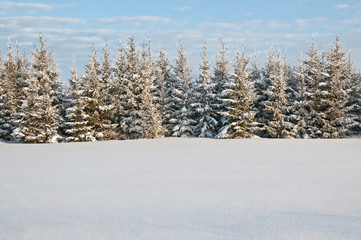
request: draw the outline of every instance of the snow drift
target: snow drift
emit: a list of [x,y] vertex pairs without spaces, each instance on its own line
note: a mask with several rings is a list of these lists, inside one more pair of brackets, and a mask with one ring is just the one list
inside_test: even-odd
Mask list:
[[162,139],[158,140],[117,141],[88,143],[39,145],[0,144],[0,240],[101,239],[238,239],[303,239],[338,239],[361,239],[361,151],[359,139],[328,140],[280,140],[258,139],[235,140],[185,139]]

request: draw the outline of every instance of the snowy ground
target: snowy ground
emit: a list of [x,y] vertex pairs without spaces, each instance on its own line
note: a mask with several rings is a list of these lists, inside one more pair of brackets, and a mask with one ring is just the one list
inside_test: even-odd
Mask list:
[[274,140],[258,139],[236,140],[174,139],[119,141],[92,143],[40,145],[0,144],[0,240],[66,240],[98,239],[191,240],[245,239],[280,240],[313,240],[317,239],[338,240],[361,239],[361,139],[327,140]]

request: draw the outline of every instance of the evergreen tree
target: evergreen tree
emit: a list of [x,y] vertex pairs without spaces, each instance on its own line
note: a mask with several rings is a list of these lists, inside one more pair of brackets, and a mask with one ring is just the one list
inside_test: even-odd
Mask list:
[[225,45],[223,38],[220,38],[220,47],[218,50],[218,54],[215,65],[214,70],[213,76],[211,81],[214,85],[214,92],[216,95],[216,100],[214,106],[215,109],[218,113],[217,119],[218,125],[217,132],[225,126],[226,126],[228,120],[225,113],[226,113],[228,104],[226,99],[228,99],[227,93],[228,93],[227,89],[231,80],[231,73],[229,67],[230,61],[227,57],[228,50]]
[[188,58],[184,49],[182,41],[180,39],[178,50],[178,56],[175,60],[175,66],[173,67],[174,77],[172,84],[172,95],[173,101],[171,106],[172,108],[172,112],[170,122],[172,125],[172,136],[177,137],[190,137],[194,136],[194,129],[196,122],[193,118],[194,118],[194,111],[192,107],[192,99],[193,95],[192,90],[192,83],[191,70],[188,64]]
[[113,73],[112,65],[110,57],[110,52],[108,49],[108,45],[107,42],[103,51],[103,58],[101,58],[101,67],[100,72],[101,76],[100,89],[101,102],[103,105],[99,110],[100,113],[101,111],[100,120],[102,123],[104,131],[103,132],[103,136],[102,140],[109,140],[117,138],[116,130],[117,124],[112,122],[116,109],[114,103],[114,97],[112,94],[112,89],[114,85],[113,82],[113,77],[112,73]]
[[314,137],[331,138],[337,138],[344,137],[346,133],[353,123],[352,119],[347,114],[352,107],[346,107],[350,95],[349,94],[350,89],[347,88],[351,81],[352,72],[351,68],[352,64],[348,62],[347,52],[342,50],[341,40],[339,36],[337,35],[334,43],[331,48],[330,52],[326,54],[326,62],[323,77],[314,86],[312,100],[312,109],[317,115],[313,118],[312,125],[314,129],[316,129]]
[[309,94],[310,96],[309,86],[306,81],[305,74],[306,72],[304,66],[304,60],[300,58],[300,66],[294,69],[294,75],[297,82],[295,94],[295,98],[293,102],[293,107],[294,115],[293,119],[296,121],[295,125],[296,137],[301,138],[308,138],[308,119],[310,115],[310,111]]
[[171,94],[172,86],[171,82],[173,77],[171,71],[170,64],[169,66],[169,61],[166,57],[166,53],[163,49],[159,52],[159,56],[156,62],[155,77],[155,93],[156,99],[155,101],[161,114],[163,128],[164,126],[165,136],[171,136],[171,125],[169,122],[171,114],[171,110],[170,106],[172,101]]
[[22,115],[21,110],[21,106],[25,98],[23,89],[26,87],[26,80],[28,76],[28,66],[27,62],[26,57],[19,54],[18,47],[16,47],[16,55],[14,56],[12,52],[12,45],[10,40],[8,44],[7,54],[7,58],[4,62],[3,74],[0,75],[2,80],[0,84],[2,85],[1,103],[0,118],[0,137],[7,141],[12,140],[21,119]]
[[159,110],[157,103],[158,100],[156,94],[154,61],[151,52],[151,45],[149,41],[148,45],[143,44],[143,48],[141,56],[140,64],[140,68],[141,82],[144,86],[143,92],[141,94],[142,101],[141,106],[141,111],[144,129],[144,138],[157,138],[164,137],[165,130],[162,123],[162,116]]
[[32,66],[32,71],[29,79],[28,86],[24,89],[26,97],[26,101],[22,105],[22,111],[24,115],[19,127],[15,134],[22,142],[31,143],[44,143],[55,142],[58,136],[57,132],[60,124],[59,109],[60,99],[62,95],[61,90],[61,84],[57,79],[61,72],[56,67],[53,54],[46,46],[46,43],[40,35],[39,37],[40,47],[35,47],[35,49],[32,53],[33,57]]
[[211,66],[207,58],[207,47],[204,43],[203,52],[201,55],[202,63],[200,64],[199,75],[195,84],[194,91],[194,102],[192,106],[194,106],[197,114],[196,115],[197,124],[195,128],[195,136],[199,137],[212,138],[217,134],[217,127],[218,123],[216,119],[217,118],[217,114],[214,110],[215,95],[213,90],[214,86],[210,81],[211,76],[209,72]]
[[271,85],[271,81],[269,76],[269,72],[274,68],[275,62],[274,53],[271,45],[265,69],[261,69],[258,64],[256,50],[254,56],[254,60],[252,63],[252,69],[250,73],[250,80],[253,86],[254,91],[253,92],[253,99],[254,101],[253,110],[255,113],[253,121],[255,126],[254,129],[254,134],[262,137],[266,137],[267,135],[266,125],[268,121],[271,117],[268,112],[265,104],[268,99],[268,95],[266,94],[269,90]]
[[94,126],[91,126],[89,123],[91,116],[87,114],[85,110],[86,106],[86,98],[84,92],[84,85],[82,84],[82,80],[78,75],[76,67],[75,62],[71,71],[72,77],[69,81],[70,85],[67,91],[67,99],[69,103],[65,111],[66,113],[64,126],[66,135],[65,140],[67,142],[75,142],[96,141],[96,138],[94,136]]
[[7,98],[5,90],[6,88],[6,82],[3,66],[2,68],[3,62],[1,55],[0,58],[0,140],[9,140],[7,139],[10,133],[9,128],[10,125],[7,123],[7,119],[6,118],[8,114],[8,110],[6,104],[6,98]]
[[123,93],[121,97],[122,101],[122,115],[121,119],[120,124],[121,135],[123,139],[133,139],[144,138],[144,126],[143,117],[141,112],[142,96],[143,91],[145,87],[140,74],[139,61],[139,55],[136,49],[134,38],[130,38],[128,42],[128,50],[126,54],[126,58],[127,60],[125,68],[124,78],[122,80],[122,88]]
[[84,110],[86,115],[91,116],[88,120],[88,126],[93,129],[94,133],[95,140],[104,140],[109,139],[109,136],[112,136],[113,127],[109,116],[109,112],[112,108],[112,106],[107,105],[102,94],[106,94],[104,91],[105,88],[102,81],[102,71],[100,67],[100,64],[96,58],[96,51],[93,46],[89,61],[85,68],[86,74],[82,77],[82,81],[84,88],[84,93],[85,106]]
[[271,62],[268,63],[268,68],[267,73],[271,82],[270,90],[267,93],[268,99],[265,103],[266,109],[268,113],[271,117],[268,121],[266,127],[269,137],[276,138],[283,138],[288,136],[292,136],[292,128],[290,123],[286,121],[285,116],[287,109],[287,101],[285,91],[286,91],[285,66],[285,62],[282,61],[280,52],[278,52],[278,58],[276,62],[272,62],[274,58],[270,58]]
[[120,123],[123,117],[123,107],[126,103],[127,99],[127,90],[126,67],[127,66],[126,59],[126,53],[121,43],[120,42],[118,49],[118,55],[115,63],[114,70],[114,76],[110,93],[113,97],[112,98],[112,102],[114,106],[114,113],[113,117],[112,122],[116,127],[117,139],[124,139]]
[[239,52],[236,53],[236,58],[234,66],[234,73],[232,77],[235,81],[230,85],[229,96],[230,96],[228,109],[227,116],[230,120],[230,124],[223,130],[219,136],[223,138],[247,138],[252,136],[253,132],[253,114],[251,110],[253,102],[252,97],[252,90],[251,85],[249,81],[249,72],[248,70],[249,58],[245,57],[244,49],[241,53]]

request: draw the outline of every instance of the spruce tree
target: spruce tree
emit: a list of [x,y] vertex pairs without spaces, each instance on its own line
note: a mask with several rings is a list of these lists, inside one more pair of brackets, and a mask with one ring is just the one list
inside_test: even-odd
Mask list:
[[143,91],[141,94],[141,111],[144,129],[144,138],[157,138],[164,137],[165,131],[163,125],[162,116],[159,110],[158,100],[156,94],[155,78],[155,74],[154,61],[151,52],[151,44],[149,41],[147,45],[143,43],[143,48],[141,56],[140,65],[141,84],[145,85]]
[[253,93],[253,97],[254,101],[253,110],[255,113],[253,121],[255,126],[254,130],[254,134],[264,138],[268,135],[266,127],[267,122],[271,117],[268,112],[265,104],[268,99],[268,95],[266,94],[269,90],[271,85],[271,81],[269,76],[269,72],[274,68],[275,62],[274,53],[271,45],[269,52],[268,58],[266,63],[266,67],[263,69],[259,67],[257,59],[257,54],[255,52],[250,75],[250,79],[254,89]]
[[[267,93],[269,99],[265,102],[266,110],[270,117],[267,123],[266,128],[269,137],[274,138],[284,138],[288,136],[292,136],[292,127],[290,123],[285,119],[285,115],[287,111],[286,86],[285,66],[286,62],[282,61],[280,52],[278,52],[278,56],[277,61],[268,63],[267,74],[271,82],[270,90]],[[272,62],[274,58],[270,58]]]
[[49,143],[57,141],[58,136],[57,132],[60,124],[59,105],[62,94],[60,89],[61,85],[58,79],[60,72],[56,67],[53,53],[46,47],[46,43],[41,35],[39,37],[39,42],[40,46],[35,48],[32,52],[33,57],[32,64],[32,70],[29,78],[28,85],[25,89],[26,100],[22,106],[23,118],[16,135],[22,142],[31,143]]
[[351,109],[353,107],[347,107],[346,105],[349,99],[349,95],[350,89],[347,88],[351,81],[352,72],[351,65],[348,61],[347,52],[342,49],[341,38],[337,35],[329,53],[326,53],[326,59],[324,73],[320,81],[314,85],[312,100],[312,109],[316,114],[312,122],[312,126],[316,129],[315,134],[316,137],[329,138],[337,138],[344,137],[349,128],[353,125],[353,121],[347,114]]
[[96,140],[107,140],[112,134],[112,129],[113,129],[109,115],[109,111],[113,108],[105,102],[103,94],[107,94],[103,90],[107,88],[102,84],[102,72],[100,64],[95,56],[97,56],[96,51],[93,46],[89,61],[85,68],[86,72],[81,81],[82,81],[84,88],[84,93],[85,106],[84,110],[87,115],[91,116],[88,120],[88,126],[92,128],[94,132],[94,136]]
[[123,132],[120,126],[120,121],[121,123],[124,113],[124,107],[126,103],[127,99],[127,90],[126,67],[126,54],[125,50],[120,42],[118,49],[118,53],[117,58],[115,62],[114,69],[114,75],[111,89],[110,93],[113,97],[112,98],[112,102],[114,106],[114,114],[112,119],[112,123],[116,126],[117,139],[124,139]]
[[175,60],[175,64],[173,67],[173,72],[174,74],[172,82],[172,95],[173,101],[171,105],[172,110],[170,122],[172,126],[172,136],[177,137],[190,137],[194,136],[194,130],[196,122],[193,118],[194,118],[194,110],[192,107],[192,101],[193,95],[191,70],[188,64],[188,57],[183,46],[183,42],[180,40],[178,48],[178,56]]
[[300,58],[300,66],[294,69],[294,75],[297,82],[295,94],[295,98],[293,102],[293,115],[294,115],[293,119],[296,121],[295,126],[295,132],[296,130],[295,136],[298,138],[308,138],[308,124],[310,113],[310,106],[309,99],[310,91],[309,86],[306,81],[305,75],[304,60]]
[[65,112],[66,112],[64,126],[65,136],[66,134],[65,141],[68,142],[75,142],[96,141],[96,138],[94,136],[94,127],[89,122],[91,118],[91,115],[88,115],[85,110],[86,106],[86,98],[84,92],[84,85],[81,78],[78,75],[77,69],[74,62],[71,72],[73,77],[69,81],[70,85],[68,89],[66,94],[68,102]]
[[231,73],[229,67],[230,61],[227,56],[228,50],[225,45],[223,38],[220,38],[220,47],[218,50],[218,54],[215,65],[213,75],[211,81],[214,85],[214,92],[216,95],[216,100],[214,106],[218,114],[217,119],[218,124],[217,131],[218,133],[223,127],[227,125],[228,118],[225,116],[227,109],[228,104],[226,100],[229,96],[227,96],[229,83],[231,82]]
[[26,80],[28,77],[28,64],[25,56],[20,56],[17,45],[16,48],[16,54],[14,57],[11,41],[8,42],[7,57],[3,64],[3,74],[1,74],[2,82],[1,80],[2,90],[1,104],[0,119],[0,134],[4,140],[8,141],[13,140],[16,133],[18,131],[19,121],[21,121],[22,115],[21,107],[23,102],[25,99],[23,90],[26,86]]
[[8,112],[6,104],[6,98],[7,98],[5,90],[6,88],[6,82],[3,66],[2,68],[3,62],[1,55],[0,58],[0,140],[9,140],[7,139],[9,135],[11,130],[9,132],[9,125],[7,122],[7,118]]
[[171,110],[170,106],[172,101],[171,94],[172,87],[171,82],[173,77],[172,76],[171,69],[169,64],[169,60],[166,57],[166,53],[164,50],[160,50],[158,58],[156,62],[155,75],[155,94],[156,98],[155,103],[156,103],[161,114],[163,128],[164,126],[165,136],[171,136],[171,125],[169,122],[171,114]]
[[244,49],[242,52],[236,52],[236,57],[234,65],[234,73],[232,77],[234,81],[230,86],[229,95],[229,102],[227,116],[230,120],[229,125],[221,132],[219,136],[223,138],[250,138],[253,134],[253,114],[251,109],[253,104],[252,93],[252,88],[249,79],[249,74],[248,65],[250,60],[245,55]]
[[199,75],[195,83],[194,92],[194,102],[192,106],[194,106],[196,111],[196,118],[197,124],[195,128],[195,136],[200,137],[209,138],[213,138],[217,133],[217,127],[218,123],[216,119],[217,118],[217,114],[214,109],[214,105],[216,97],[213,90],[214,86],[210,81],[211,75],[209,71],[211,66],[207,58],[207,47],[204,43],[203,49],[203,53],[201,54],[202,62],[200,65]]
[[128,42],[128,49],[126,55],[126,63],[124,76],[122,80],[122,97],[121,95],[122,114],[119,127],[121,132],[121,138],[126,139],[135,139],[144,138],[144,127],[142,113],[141,114],[142,94],[145,87],[140,74],[139,61],[139,55],[136,49],[134,38],[130,38]]
[[16,65],[15,60],[12,54],[12,48],[9,40],[7,54],[7,58],[4,62],[0,57],[0,139],[7,141],[11,141],[11,135],[15,127],[14,127],[13,123],[12,118],[16,110],[16,100],[15,93],[16,89],[15,83]]

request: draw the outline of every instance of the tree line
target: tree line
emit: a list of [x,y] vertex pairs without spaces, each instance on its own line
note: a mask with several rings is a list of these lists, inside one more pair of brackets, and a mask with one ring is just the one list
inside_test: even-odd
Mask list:
[[246,55],[243,49],[237,50],[232,58],[223,40],[220,40],[216,61],[213,68],[208,60],[206,43],[202,50],[197,76],[193,77],[187,54],[181,40],[178,45],[177,56],[172,65],[167,57],[165,51],[161,50],[156,58],[153,56],[150,42],[142,44],[141,49],[137,49],[134,38],[129,38],[126,45],[119,44],[117,55],[113,60],[106,44],[99,59],[93,46],[84,74],[78,74],[75,62],[71,71],[72,75],[67,84],[62,84],[59,80],[60,73],[55,62],[53,52],[47,47],[44,38],[39,35],[39,45],[32,50],[30,59],[9,42],[6,55],[0,59],[0,140],[26,143],[76,142],[109,140],[172,137],[235,138],[247,138],[257,136],[264,138],[330,138],[359,137],[361,129],[361,106],[360,102],[361,88],[361,75],[355,72],[349,52],[342,49],[341,37],[337,34],[328,52],[323,52],[317,49],[317,42],[313,41],[309,49],[299,61],[299,65],[290,66],[280,51],[274,51],[271,46],[264,67],[259,66],[256,54],[252,59]]

